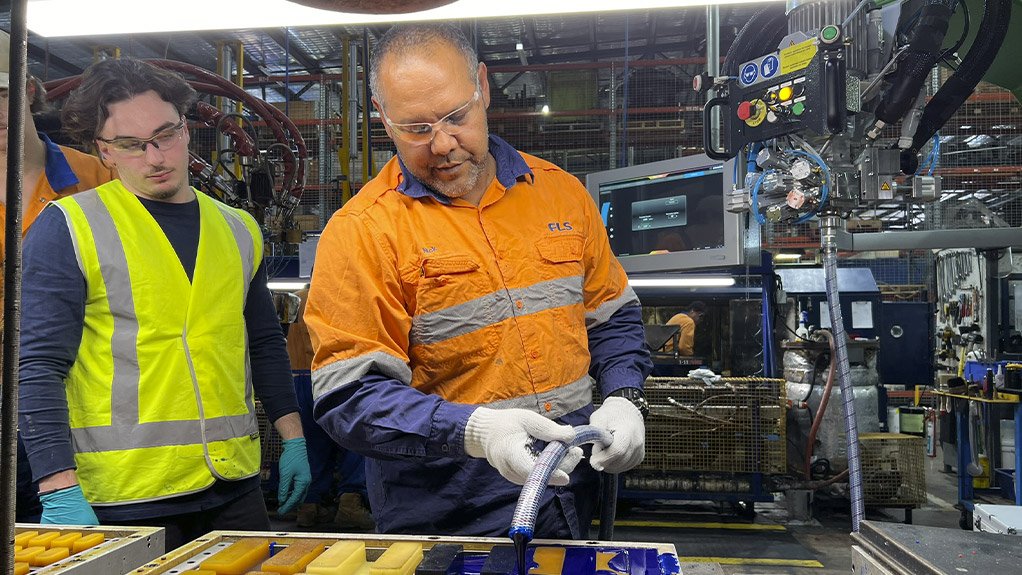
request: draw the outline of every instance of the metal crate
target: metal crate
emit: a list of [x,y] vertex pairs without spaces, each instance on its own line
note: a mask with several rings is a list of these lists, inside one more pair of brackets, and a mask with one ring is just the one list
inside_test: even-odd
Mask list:
[[[180,547],[130,573],[133,575],[186,575],[196,570],[201,562],[235,542],[247,539],[269,539],[273,549],[278,550],[298,541],[322,542],[325,547],[343,540],[365,541],[366,561],[373,562],[395,542],[420,542],[425,551],[438,544],[452,544],[461,545],[465,553],[482,554],[488,553],[496,546],[508,549],[510,541],[506,538],[433,536],[421,535],[379,535],[234,531],[214,531]],[[618,553],[626,550],[631,558],[640,556],[658,572],[668,575],[679,575],[677,551],[672,543],[656,543],[543,540],[538,539],[530,542],[530,547],[544,546],[567,547],[569,552],[573,549],[594,549],[598,553]],[[465,560],[463,570],[448,570],[451,575],[468,575],[479,572],[481,565]]]
[[864,433],[859,436],[861,447],[861,462],[864,503],[869,506],[884,507],[917,507],[926,503],[925,458],[925,438],[911,435],[888,433]]
[[650,413],[646,423],[646,457],[636,471],[750,473],[784,473],[786,462],[784,380],[748,377],[726,378],[709,385],[698,379],[650,377],[645,382],[645,394],[650,406]]
[[164,528],[146,527],[79,526],[23,524],[15,524],[15,534],[31,531],[42,533],[53,532],[67,533],[80,532],[86,535],[94,533],[103,533],[106,538],[103,542],[95,546],[73,554],[69,557],[46,566],[32,568],[30,575],[106,575],[126,573],[158,557],[165,552],[165,532]]

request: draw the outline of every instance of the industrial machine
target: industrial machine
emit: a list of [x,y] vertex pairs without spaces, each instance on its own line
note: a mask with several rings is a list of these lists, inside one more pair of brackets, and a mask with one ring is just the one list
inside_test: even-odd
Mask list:
[[[789,0],[785,6],[773,5],[756,14],[739,33],[728,52],[719,75],[696,82],[696,88],[713,89],[704,109],[704,145],[708,156],[723,161],[735,160],[736,182],[727,204],[730,211],[749,214],[757,223],[796,224],[818,217],[829,314],[835,343],[834,360],[844,409],[853,531],[858,531],[864,512],[857,423],[842,311],[838,297],[837,264],[838,237],[844,230],[844,217],[876,200],[930,201],[940,196],[940,177],[934,173],[939,141],[933,136],[960,106],[991,67],[1009,30],[1012,0],[984,0],[982,10],[963,0],[910,0],[903,2],[859,0]],[[927,98],[926,85],[938,63],[955,59],[955,71],[932,98]],[[963,15],[964,26],[949,35],[950,24],[956,11]],[[960,60],[958,53],[968,39],[974,25],[974,39]]]
[[[249,93],[228,79],[191,64],[169,60],[151,60],[152,64],[178,73],[185,77],[198,93],[222,100],[219,107],[200,99],[188,115],[191,130],[201,126],[211,128],[219,135],[213,148],[207,151],[214,161],[208,161],[205,156],[194,149],[189,152],[193,185],[223,202],[249,211],[261,225],[269,242],[279,244],[293,238],[289,231],[295,229],[294,212],[305,188],[308,151],[298,127],[283,112]],[[82,81],[80,75],[52,81],[46,84],[48,101],[62,99]],[[258,130],[253,118],[261,125]]]

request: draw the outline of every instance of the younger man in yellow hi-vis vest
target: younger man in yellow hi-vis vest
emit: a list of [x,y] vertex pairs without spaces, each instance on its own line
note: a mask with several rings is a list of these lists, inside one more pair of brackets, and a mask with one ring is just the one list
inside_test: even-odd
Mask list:
[[188,183],[188,130],[184,115],[196,93],[180,76],[135,60],[108,60],[91,66],[63,108],[64,129],[82,142],[95,143],[103,160],[118,171],[119,179],[59,201],[42,213],[24,243],[24,298],[20,366],[20,425],[43,508],[41,523],[150,525],[166,527],[168,550],[214,529],[260,530],[270,527],[259,484],[260,449],[253,398],[258,397],[285,442],[280,462],[280,511],[291,510],[302,500],[310,479],[307,456],[283,337],[266,283],[260,230],[252,217],[195,191]]

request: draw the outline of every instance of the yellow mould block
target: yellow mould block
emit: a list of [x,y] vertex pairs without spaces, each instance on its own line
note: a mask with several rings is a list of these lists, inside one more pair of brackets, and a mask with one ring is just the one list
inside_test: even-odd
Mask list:
[[366,564],[365,543],[361,541],[340,541],[330,546],[327,550],[312,561],[306,568],[307,573],[315,575],[353,575]]
[[72,549],[75,542],[83,537],[83,534],[79,532],[67,532],[53,540],[50,545],[51,548],[60,547],[64,547],[69,549]]
[[89,533],[88,535],[84,535],[73,542],[71,551],[74,553],[78,553],[85,550],[100,544],[104,542],[106,536],[102,533]]
[[30,566],[28,563],[20,562],[16,562],[14,565],[14,575],[27,575],[30,570]]
[[370,566],[369,575],[412,575],[423,557],[422,544],[418,542],[395,542],[374,562]]
[[261,568],[263,572],[276,573],[286,575],[293,575],[302,571],[325,550],[323,542],[308,540],[306,541],[297,541],[288,545],[286,549],[282,550],[262,564]]
[[219,575],[243,575],[269,556],[269,540],[264,538],[239,540],[200,563],[200,568],[212,570]]
[[27,547],[27,541],[39,535],[39,531],[23,531],[15,536],[14,542],[16,546]]
[[69,557],[70,553],[69,549],[62,547],[56,547],[44,551],[35,556],[30,562],[34,566],[43,566],[51,564]]
[[39,546],[47,548],[51,547],[51,543],[56,539],[61,536],[61,532],[53,531],[51,532],[44,532],[28,540],[27,546]]
[[37,547],[27,547],[15,553],[15,562],[19,562],[32,563],[32,560],[39,554],[47,550],[43,547]]

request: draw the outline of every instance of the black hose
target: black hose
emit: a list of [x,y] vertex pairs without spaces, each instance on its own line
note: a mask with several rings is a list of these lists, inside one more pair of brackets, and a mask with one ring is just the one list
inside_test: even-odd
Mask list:
[[911,154],[915,155],[961,106],[970,95],[988,70],[1004,41],[1011,17],[1011,0],[987,0],[984,5],[984,14],[972,45],[958,68],[948,79],[925,107],[918,127],[913,137]]
[[740,64],[776,50],[781,41],[787,33],[787,18],[784,4],[772,3],[767,7],[753,15],[739,31],[727,52],[722,69],[722,74],[726,76],[738,76]]
[[896,81],[886,90],[878,106],[875,114],[877,118],[887,124],[893,124],[901,120],[916,100],[923,85],[937,61],[947,32],[952,10],[951,6],[942,2],[925,4],[919,12],[918,20],[908,33],[907,46],[898,58],[898,72]]
[[614,523],[616,512],[618,478],[617,474],[601,473],[600,520],[600,526],[598,539],[601,541],[609,541],[613,539],[614,529]]

